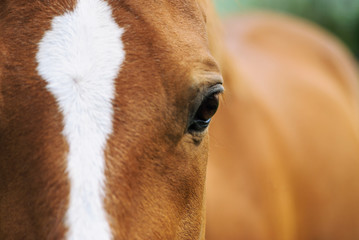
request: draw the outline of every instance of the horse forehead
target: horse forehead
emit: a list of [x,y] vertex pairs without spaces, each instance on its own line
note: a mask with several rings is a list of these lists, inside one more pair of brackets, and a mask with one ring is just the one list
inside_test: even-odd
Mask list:
[[182,21],[186,18],[203,18],[203,5],[202,1],[194,0],[175,0],[177,1],[169,0],[145,0],[147,1],[139,0],[129,0],[131,1],[126,1],[122,4],[129,10],[135,14],[142,15],[143,18],[149,17],[162,19],[166,18],[170,15],[181,15]]
[[[120,26],[124,26],[125,32],[123,36],[124,46],[128,56],[140,56],[146,59],[147,63],[151,62],[161,73],[162,79],[171,79],[171,82],[178,86],[177,81],[178,79],[186,88],[188,84],[192,84],[194,79],[204,79],[196,77],[200,73],[208,71],[219,73],[219,70],[209,51],[206,30],[204,12],[200,3],[193,1],[182,0],[176,1],[163,0],[155,1],[142,1],[132,0],[127,2],[111,3],[114,10],[114,16]],[[151,78],[151,83],[155,80]],[[145,84],[145,80],[140,83]],[[126,62],[130,61],[129,57]],[[124,66],[126,69],[129,65]]]
[[155,0],[143,1],[132,0],[125,4],[126,10],[130,12],[134,15],[136,19],[140,18],[142,24],[147,26],[149,31],[153,31],[156,35],[166,39],[167,42],[189,42],[193,40],[198,41],[198,37],[206,38],[205,21],[205,17],[202,5],[195,0],[181,0],[175,1],[171,0],[153,1]]

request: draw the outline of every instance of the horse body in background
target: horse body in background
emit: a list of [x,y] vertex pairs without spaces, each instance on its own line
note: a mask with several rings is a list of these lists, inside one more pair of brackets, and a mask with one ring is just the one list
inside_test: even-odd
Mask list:
[[45,1],[37,0],[2,0],[0,4],[0,211],[0,239],[179,239],[204,239],[204,188],[208,146],[207,135],[207,126],[218,105],[218,95],[222,90],[219,70],[208,49],[204,11],[197,1],[171,1],[59,0]]
[[359,238],[359,131],[359,104],[359,76],[355,62],[345,48],[325,32],[307,23],[293,18],[272,13],[253,13],[228,19],[224,25],[224,42],[221,42],[220,29],[216,22],[209,23],[209,31],[213,52],[221,65],[226,91],[217,115],[210,128],[210,146],[207,176],[207,239],[231,240],[240,239],[262,240],[303,239],[331,240],[342,239],[350,240]]

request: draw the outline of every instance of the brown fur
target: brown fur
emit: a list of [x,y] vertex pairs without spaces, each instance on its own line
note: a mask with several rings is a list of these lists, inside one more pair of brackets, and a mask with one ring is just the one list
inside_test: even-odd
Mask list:
[[188,113],[188,101],[192,96],[190,89],[205,79],[200,77],[201,72],[218,71],[213,63],[206,46],[206,39],[202,14],[195,2],[172,1],[155,4],[150,1],[143,2],[130,0],[126,4],[126,12],[120,12],[121,8],[112,7],[119,10],[114,16],[120,16],[119,25],[128,28],[123,37],[127,56],[117,83],[117,96],[115,103],[115,131],[109,142],[107,154],[108,162],[108,189],[107,208],[113,220],[113,229],[117,229],[114,235],[120,239],[186,239],[197,238],[205,232],[201,230],[203,222],[203,193],[207,153],[207,141],[205,136],[199,146],[195,145],[191,135],[184,134]]
[[1,119],[0,124],[0,206],[1,212],[0,239],[58,239],[63,238],[65,230],[62,219],[67,208],[69,185],[65,172],[65,161],[67,145],[61,135],[62,127],[62,116],[58,111],[53,97],[45,89],[45,82],[37,75],[35,57],[37,50],[37,45],[43,34],[50,26],[50,18],[55,14],[60,14],[65,10],[55,4],[52,8],[48,8],[45,3],[38,1],[6,1],[1,4],[0,27],[0,47],[1,51],[0,70],[0,85],[2,104],[0,110]]
[[321,29],[291,17],[272,14],[258,13],[233,18],[225,22],[225,45],[222,41],[221,29],[213,14],[207,17],[213,21],[209,27],[211,43],[215,48],[213,53],[221,65],[226,88],[224,100],[210,128],[210,147],[207,180],[207,239],[230,240],[248,239],[252,240],[295,239],[348,240],[359,239],[359,174],[359,158],[358,105],[359,101],[358,74],[355,63],[345,48]]
[[[114,102],[114,131],[108,142],[106,152],[106,196],[105,203],[113,233],[114,239],[204,239],[204,187],[208,146],[207,133],[194,135],[186,132],[191,104],[199,90],[219,81],[218,69],[208,50],[203,11],[196,1],[121,1],[109,0],[116,23],[126,29],[123,38],[126,54],[126,58],[116,83],[116,96]],[[67,209],[70,184],[65,173],[67,145],[61,133],[63,127],[61,114],[52,95],[45,90],[45,81],[37,75],[35,58],[38,43],[54,17],[72,9],[76,1],[69,0],[45,1],[18,0],[14,1],[0,1],[0,49],[1,53],[0,72],[1,105],[0,138],[0,219],[0,239],[61,239],[65,236],[64,215]]]

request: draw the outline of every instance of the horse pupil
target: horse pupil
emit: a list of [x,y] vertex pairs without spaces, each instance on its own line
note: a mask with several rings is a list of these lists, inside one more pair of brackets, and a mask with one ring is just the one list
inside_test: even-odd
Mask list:
[[205,99],[202,103],[200,107],[197,112],[197,119],[205,121],[209,119],[214,115],[217,110],[219,103],[218,93],[215,93]]

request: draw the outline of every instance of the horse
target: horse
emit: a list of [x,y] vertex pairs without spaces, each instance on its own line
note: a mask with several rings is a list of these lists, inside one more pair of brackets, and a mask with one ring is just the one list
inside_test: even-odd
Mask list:
[[359,239],[359,131],[359,75],[356,62],[347,49],[335,38],[320,28],[308,22],[289,16],[276,13],[264,12],[249,13],[231,17],[221,26],[212,6],[208,5],[208,27],[210,43],[213,54],[221,67],[226,91],[216,116],[210,127],[210,142],[206,190],[207,200],[207,222],[206,239],[211,240],[237,240],[241,239],[262,240],[295,240],[306,239],[329,240],[343,239],[348,240]]
[[[228,45],[223,43],[213,9],[207,1],[133,1],[95,0],[13,1],[1,0],[0,5],[0,190],[0,239],[205,239],[205,215],[207,215],[207,239],[356,239],[358,218],[356,203],[358,199],[356,170],[358,165],[357,104],[357,74],[351,58],[344,48],[326,33],[300,21],[287,17],[262,14],[233,20],[227,30],[236,33],[236,38],[230,37]],[[223,90],[218,66],[212,55],[217,59],[225,79],[226,96],[210,129],[211,138],[206,193],[205,186],[208,139],[208,125],[219,104],[219,95]],[[278,33],[286,39],[286,51],[279,51],[276,39]],[[275,64],[278,68],[272,73],[267,64]],[[205,23],[210,34],[207,40]]]
[[205,239],[205,183],[208,146],[208,126],[219,104],[219,97],[223,91],[221,75],[217,64],[209,50],[206,29],[206,15],[201,2],[185,0],[174,1],[170,0],[121,0],[48,0],[0,0],[0,220],[0,239],[102,239]]

